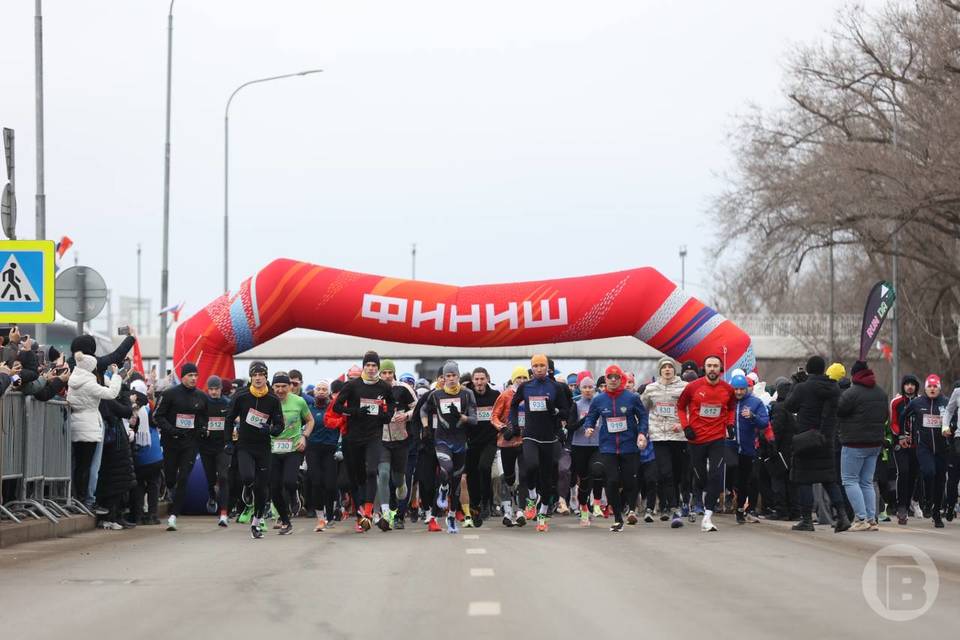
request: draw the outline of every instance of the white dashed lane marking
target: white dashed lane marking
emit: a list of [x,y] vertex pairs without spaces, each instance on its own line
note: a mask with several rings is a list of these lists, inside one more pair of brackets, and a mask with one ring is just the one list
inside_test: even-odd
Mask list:
[[494,577],[494,570],[491,568],[471,568],[470,573],[471,577]]
[[486,554],[486,548],[467,548],[465,552],[469,555],[481,555]]
[[500,602],[484,601],[469,602],[468,612],[468,616],[497,616],[501,614],[501,607]]

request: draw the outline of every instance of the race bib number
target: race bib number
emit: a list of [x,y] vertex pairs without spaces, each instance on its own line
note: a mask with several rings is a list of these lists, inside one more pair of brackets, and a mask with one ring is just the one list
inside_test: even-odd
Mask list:
[[293,440],[287,439],[271,440],[271,449],[273,453],[291,453],[294,449]]
[[608,433],[620,433],[627,430],[627,419],[623,416],[619,416],[617,417],[608,417],[606,420],[607,429]]
[[208,431],[223,431],[225,427],[225,417],[212,417],[208,419]]
[[701,405],[699,412],[700,417],[707,418],[719,418],[721,414],[721,405]]
[[922,421],[922,426],[928,428],[936,428],[938,429],[942,427],[942,416],[938,414],[924,414]]
[[268,415],[254,409],[249,409],[245,422],[255,428],[262,429],[268,421],[269,417]]
[[489,422],[492,418],[493,407],[479,407],[477,410],[477,420]]
[[400,422],[391,422],[383,427],[383,441],[400,441],[405,439],[408,437],[408,433],[405,420]]
[[368,413],[368,415],[379,415],[380,411],[380,403],[376,400],[372,399],[360,398],[360,408],[363,409],[366,407],[372,407],[372,409],[365,409]]
[[455,406],[458,412],[462,412],[460,398],[445,398],[443,399],[439,399],[439,403],[440,413],[445,415],[449,413],[451,406]]
[[659,402],[655,404],[655,415],[662,417],[673,418],[677,417],[676,405],[672,403]]
[[176,428],[183,429],[194,429],[195,416],[191,414],[177,414],[175,420],[175,424]]
[[538,412],[547,410],[547,396],[534,396],[529,398],[528,402],[529,410]]
[[517,426],[522,427],[526,426],[525,425],[525,412],[521,411],[518,412],[517,421]]

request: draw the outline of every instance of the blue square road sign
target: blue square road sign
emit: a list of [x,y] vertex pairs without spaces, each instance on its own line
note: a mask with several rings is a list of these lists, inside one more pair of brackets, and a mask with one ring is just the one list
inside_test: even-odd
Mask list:
[[33,322],[53,322],[55,318],[55,290],[54,241],[34,240],[32,241],[0,241],[0,323]]

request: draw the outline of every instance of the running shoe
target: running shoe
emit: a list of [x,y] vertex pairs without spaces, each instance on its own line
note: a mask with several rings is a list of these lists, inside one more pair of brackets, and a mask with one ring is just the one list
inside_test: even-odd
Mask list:
[[648,508],[645,511],[643,519],[645,523],[653,523],[654,519],[653,510]]
[[102,521],[99,527],[105,530],[117,530],[115,531],[123,530],[123,526],[116,522],[110,521]]
[[683,525],[683,519],[681,513],[682,512],[674,511],[671,521],[670,527],[674,529],[681,528]]
[[446,485],[442,485],[438,491],[437,506],[442,510],[447,509],[448,505],[448,497],[449,489]]
[[[630,525],[636,525],[638,521],[638,517],[635,511],[632,510],[628,512],[626,519],[626,523]],[[652,522],[652,516],[650,521]]]
[[682,517],[686,518],[689,514],[690,512],[689,505],[684,503],[681,507],[681,513]]
[[368,531],[371,527],[371,522],[369,518],[365,515],[361,515],[358,519],[358,524],[362,529],[364,531]]
[[384,532],[390,531],[391,527],[391,523],[386,514],[382,514],[380,518],[377,520],[376,524],[379,529]]
[[565,499],[561,497],[558,501],[556,512],[561,515],[566,515],[570,513],[570,510]]
[[604,512],[602,506],[598,503],[593,504],[593,509],[592,513],[594,518],[604,518]]
[[526,502],[526,506],[523,514],[526,520],[533,520],[537,516],[536,511],[536,502],[533,498],[528,498]]
[[932,513],[931,518],[934,524],[935,528],[944,528],[944,523],[939,510],[934,509]]
[[872,519],[868,520],[869,528],[870,531],[879,531],[879,525],[877,521]]
[[912,515],[917,518],[921,518],[921,519],[925,517],[923,511],[921,507],[917,501],[912,501],[911,507]]
[[746,518],[743,510],[737,509],[736,512],[736,522],[739,526],[746,523]]
[[544,532],[548,531],[547,517],[542,514],[537,517],[537,525],[536,530],[539,532]]
[[293,530],[292,523],[286,522],[288,523],[283,523],[281,527],[278,532],[278,535],[288,535],[292,534]]
[[704,508],[702,504],[696,504],[693,509],[693,512],[697,515],[704,515]]
[[615,522],[609,529],[610,531],[615,533],[620,532],[622,532],[624,525],[625,524],[621,521],[617,522]]
[[511,520],[509,516],[505,515],[504,515],[502,519],[502,523],[504,527],[511,528],[514,526],[514,522]]
[[517,513],[516,516],[515,525],[518,527],[522,527],[526,524],[527,520],[524,513]]
[[455,515],[455,517],[459,523],[464,521],[464,513],[461,511],[457,511]]
[[587,510],[580,510],[580,527],[589,527],[591,523],[590,520],[590,512]]
[[711,516],[707,516],[705,515],[701,523],[701,532],[715,532],[719,529],[713,524]]
[[897,519],[898,525],[905,525],[908,523],[908,519],[907,512],[905,508],[898,508],[897,515]]
[[217,513],[217,502],[215,498],[212,497],[208,499],[206,505],[206,509],[208,514],[213,514]]
[[889,514],[888,514],[886,510],[883,510],[879,515],[878,520],[881,522],[891,522],[891,518]]
[[441,528],[437,522],[435,517],[430,517],[427,524],[427,530],[430,532],[440,532]]
[[463,522],[463,527],[466,528],[474,528],[475,525],[472,517],[470,516],[465,516]]
[[364,533],[365,531],[358,521],[357,521],[354,529],[356,533]]
[[323,517],[318,517],[316,525],[313,532],[322,532],[327,526],[327,522]]
[[953,521],[955,517],[955,508],[952,506],[945,508],[943,515],[944,519],[949,522]]
[[391,525],[393,529],[397,530],[401,530],[405,529],[404,516],[396,510],[391,510],[390,516],[391,518]]
[[218,526],[224,528],[228,527],[228,518],[226,514],[220,516],[218,522]]
[[754,511],[746,511],[745,513],[746,523],[759,523],[760,519]]
[[177,519],[176,515],[169,515],[167,523],[167,531],[177,531]]
[[260,539],[263,537],[263,533],[258,525],[251,525],[250,530],[252,539]]
[[448,515],[446,521],[447,519],[447,532],[450,534],[457,534],[459,530],[456,518],[454,515]]
[[661,509],[660,513],[659,518],[661,522],[665,522],[671,519],[671,515],[669,510],[667,509]]

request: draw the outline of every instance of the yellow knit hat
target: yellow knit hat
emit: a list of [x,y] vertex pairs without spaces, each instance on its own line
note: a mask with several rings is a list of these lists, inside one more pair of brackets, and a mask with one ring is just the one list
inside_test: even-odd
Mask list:
[[828,377],[834,381],[838,381],[842,378],[846,376],[846,370],[843,364],[836,362],[828,367],[825,372]]
[[529,378],[529,376],[527,368],[523,366],[518,366],[513,369],[511,376],[511,382],[515,381],[518,377]]

